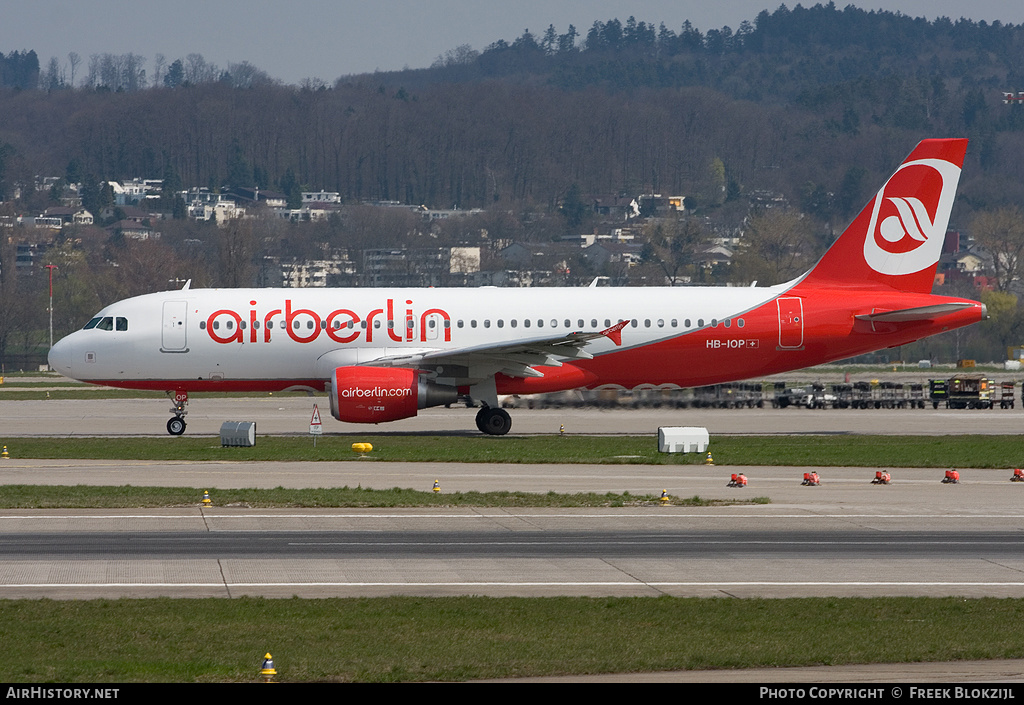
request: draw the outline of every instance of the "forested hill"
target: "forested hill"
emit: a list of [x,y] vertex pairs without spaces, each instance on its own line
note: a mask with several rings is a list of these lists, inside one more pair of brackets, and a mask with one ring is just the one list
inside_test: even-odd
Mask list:
[[679,30],[634,19],[596,21],[584,35],[571,25],[563,34],[551,25],[541,36],[527,31],[511,43],[499,39],[481,52],[459,46],[440,57],[431,69],[378,74],[388,80],[422,83],[516,77],[538,77],[562,88],[577,89],[595,85],[618,89],[702,86],[726,90],[736,98],[755,100],[793,100],[818,86],[843,84],[890,73],[911,76],[941,74],[945,80],[979,79],[1019,83],[1024,69],[1024,26],[944,18],[931,21],[886,11],[866,11],[850,5],[839,11],[832,2],[807,8],[798,4],[790,11],[784,4],[773,12],[762,11],[753,21],[743,21],[735,31],[729,27],[702,32],[687,21]]
[[477,50],[465,46],[451,49],[430,68],[344,77],[330,85],[287,86],[268,81],[242,87],[223,80],[128,90],[99,87],[38,90],[0,88],[0,199],[31,174],[78,175],[107,179],[174,176],[184,185],[215,186],[244,181],[270,188],[297,182],[307,189],[339,191],[345,199],[389,199],[440,207],[554,207],[573,186],[586,196],[652,191],[686,195],[691,206],[711,208],[756,189],[772,189],[820,220],[843,220],[921,137],[966,136],[972,139],[957,212],[1024,202],[1024,106],[1002,104],[1002,91],[1024,89],[1024,27],[944,18],[934,21],[848,7],[840,10],[831,4],[765,11],[734,29],[670,28],[634,18],[599,21],[584,29],[551,27]]

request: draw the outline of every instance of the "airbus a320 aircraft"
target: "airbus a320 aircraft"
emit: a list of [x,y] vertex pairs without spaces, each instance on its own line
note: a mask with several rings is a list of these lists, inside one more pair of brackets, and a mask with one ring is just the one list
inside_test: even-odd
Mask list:
[[329,393],[332,415],[343,422],[380,423],[415,416],[419,410],[469,397],[482,405],[475,419],[481,432],[499,436],[511,430],[511,416],[498,405],[498,395],[542,393],[579,388],[680,388],[721,383],[792,370],[903,344],[980,321],[987,313],[978,301],[930,295],[968,140],[940,139],[922,141],[815,266],[796,280],[770,287],[455,289],[189,289],[142,295],[106,306],[82,329],[60,340],[49,353],[50,366],[68,377],[97,384],[174,393],[175,407],[166,429],[175,436],[184,432],[187,396],[192,391],[263,391],[310,390]]

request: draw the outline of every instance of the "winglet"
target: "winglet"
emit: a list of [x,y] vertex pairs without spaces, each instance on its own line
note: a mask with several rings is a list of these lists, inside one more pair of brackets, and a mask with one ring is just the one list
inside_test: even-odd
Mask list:
[[600,332],[601,335],[606,337],[613,341],[616,346],[621,346],[621,331],[629,322],[628,320],[624,320]]

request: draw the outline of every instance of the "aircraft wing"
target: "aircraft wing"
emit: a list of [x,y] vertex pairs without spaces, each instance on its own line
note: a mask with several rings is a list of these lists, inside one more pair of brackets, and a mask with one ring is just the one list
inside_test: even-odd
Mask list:
[[621,346],[621,331],[630,321],[623,321],[604,330],[597,332],[574,332],[559,336],[539,337],[461,348],[423,352],[407,355],[389,356],[359,364],[380,367],[409,367],[433,370],[440,368],[465,368],[460,375],[470,381],[481,379],[500,373],[513,377],[544,377],[543,372],[536,370],[533,366],[549,366],[560,367],[563,360],[592,359],[592,355],[584,349],[589,342],[606,337]]

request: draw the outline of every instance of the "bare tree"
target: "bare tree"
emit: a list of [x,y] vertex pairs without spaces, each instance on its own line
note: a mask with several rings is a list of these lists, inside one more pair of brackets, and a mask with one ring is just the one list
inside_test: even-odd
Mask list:
[[994,211],[985,211],[977,214],[971,223],[971,233],[976,243],[991,253],[997,288],[1006,292],[1021,275],[1024,262],[1024,214],[1015,206]]
[[152,83],[153,88],[163,85],[163,77],[167,64],[165,56],[161,53],[157,53],[154,58],[154,65]]
[[77,68],[82,62],[81,56],[77,53],[72,51],[68,53],[68,61],[70,72],[69,86],[73,88],[75,85],[75,77]]
[[806,270],[813,261],[816,245],[810,220],[797,211],[773,209],[751,219],[743,235],[741,249],[734,259],[737,275],[741,281],[758,281],[762,284],[774,284],[784,282]]
[[694,218],[687,217],[675,220],[667,219],[656,219],[644,229],[647,241],[642,252],[642,257],[645,263],[658,265],[669,285],[675,286],[693,272],[696,258],[706,245],[708,238],[700,222]]
[[191,53],[186,56],[185,63],[185,72],[184,77],[185,81],[194,85],[214,82],[218,76],[218,69],[216,65],[206,61],[202,54],[196,53]]

